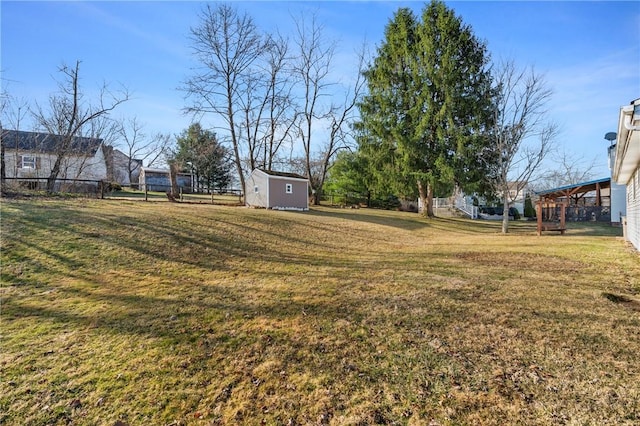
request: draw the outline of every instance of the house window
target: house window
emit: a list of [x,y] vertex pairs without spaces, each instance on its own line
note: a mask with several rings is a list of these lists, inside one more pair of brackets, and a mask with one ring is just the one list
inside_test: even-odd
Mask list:
[[31,155],[22,155],[21,158],[21,168],[37,169],[36,168],[36,157]]
[[292,194],[293,192],[293,188],[292,184],[288,183],[285,186],[285,192],[288,194]]
[[254,186],[254,193],[259,193],[259,186]]

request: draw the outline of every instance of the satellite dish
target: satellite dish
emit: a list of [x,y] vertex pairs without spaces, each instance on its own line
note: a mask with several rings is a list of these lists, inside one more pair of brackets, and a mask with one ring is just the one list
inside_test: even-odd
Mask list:
[[617,137],[617,133],[613,132],[609,132],[605,134],[604,138],[610,142],[611,142],[615,141]]

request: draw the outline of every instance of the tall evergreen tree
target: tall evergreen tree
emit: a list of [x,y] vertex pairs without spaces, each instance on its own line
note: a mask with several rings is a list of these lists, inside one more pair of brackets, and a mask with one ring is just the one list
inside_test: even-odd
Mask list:
[[361,121],[358,125],[361,149],[371,158],[379,180],[392,180],[399,195],[420,195],[425,215],[433,216],[432,198],[437,185],[454,182],[463,187],[477,182],[482,174],[477,171],[486,163],[476,160],[490,141],[485,135],[491,119],[491,78],[488,68],[488,56],[485,45],[475,37],[470,27],[463,24],[461,19],[441,1],[433,1],[423,9],[421,22],[408,8],[399,9],[385,30],[385,38],[371,67],[365,72],[369,92],[360,105]]
[[232,160],[230,151],[218,142],[215,133],[203,129],[199,123],[194,123],[177,138],[177,151],[175,155],[177,162],[187,169],[193,174],[195,182],[195,187],[199,189],[222,189],[227,187],[231,179]]

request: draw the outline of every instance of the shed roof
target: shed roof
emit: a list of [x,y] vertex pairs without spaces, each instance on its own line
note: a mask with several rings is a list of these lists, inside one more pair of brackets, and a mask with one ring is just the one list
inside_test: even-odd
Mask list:
[[281,172],[270,170],[260,169],[256,169],[270,176],[279,177],[291,178],[296,179],[308,180],[307,178],[298,174],[285,172]]
[[553,199],[572,196],[578,194],[583,194],[601,189],[610,188],[611,184],[611,178],[607,177],[590,181],[564,186],[536,192],[537,195],[543,197]]
[[[51,153],[55,153],[64,138],[63,136],[46,133],[11,130],[2,130],[2,143],[6,149],[11,149],[28,152]],[[104,140],[97,138],[81,137],[75,136],[72,141],[71,152],[83,155],[94,155]]]

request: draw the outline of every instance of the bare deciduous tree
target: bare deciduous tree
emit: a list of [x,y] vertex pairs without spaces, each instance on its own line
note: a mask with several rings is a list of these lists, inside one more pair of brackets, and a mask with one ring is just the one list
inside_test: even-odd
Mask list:
[[263,146],[262,167],[271,170],[282,145],[291,138],[292,130],[296,120],[296,116],[292,96],[294,81],[287,78],[289,67],[289,42],[281,36],[272,39],[271,47],[267,53],[268,82],[267,86],[268,108],[268,128]]
[[76,61],[75,67],[70,67],[66,65],[61,66],[59,70],[63,75],[63,80],[58,82],[59,93],[49,96],[48,110],[37,104],[33,114],[37,125],[49,133],[62,136],[61,140],[56,148],[54,164],[47,179],[47,192],[54,192],[55,184],[64,161],[74,148],[75,137],[81,135],[84,129],[93,122],[103,116],[107,115],[118,106],[129,99],[128,91],[111,92],[105,83],[100,90],[97,104],[92,104],[84,101],[82,92],[79,85],[79,77],[80,61]]
[[196,70],[195,75],[187,80],[184,89],[192,103],[185,111],[202,116],[211,112],[224,120],[225,130],[229,132],[236,167],[242,188],[244,188],[244,174],[241,155],[240,138],[237,133],[240,91],[243,79],[263,52],[267,43],[265,39],[258,30],[252,18],[247,14],[241,14],[229,4],[220,4],[213,7],[208,5],[200,12],[200,24],[191,30],[192,50],[202,66]]
[[149,136],[144,130],[144,125],[135,116],[132,118],[119,120],[117,130],[120,146],[124,151],[127,157],[127,164],[126,164],[129,182],[133,184],[135,171],[144,163],[149,167],[153,166],[163,159],[171,143],[171,136],[166,134],[158,133]]
[[[553,93],[547,88],[544,78],[532,69],[518,69],[511,60],[500,64],[493,72],[496,86],[493,134],[495,146],[495,191],[502,196],[503,212],[502,233],[508,233],[509,221],[509,205],[513,200],[510,189],[516,194],[523,190],[552,148],[552,144],[558,132],[557,125],[547,119],[547,104]],[[516,188],[510,186],[510,182],[515,182]]]
[[[20,130],[22,126],[22,122],[26,117],[29,111],[29,103],[25,98],[17,99],[14,97],[3,87],[0,97],[0,187],[3,191],[5,187],[7,173],[5,161],[5,147],[6,149],[5,132],[8,130]],[[13,176],[17,175],[16,165],[14,161],[13,165],[14,169]],[[14,150],[18,151],[17,145]]]
[[301,17],[295,19],[296,30],[294,42],[296,46],[294,72],[300,82],[302,94],[301,109],[296,126],[297,134],[302,142],[304,152],[305,168],[305,174],[309,178],[311,189],[316,195],[313,203],[317,203],[320,191],[320,179],[314,178],[312,163],[314,163],[314,130],[317,124],[331,120],[333,111],[329,108],[324,107],[321,98],[329,96],[330,88],[336,84],[328,79],[335,50],[335,43],[328,42],[324,39],[322,26],[316,21],[316,16],[312,13],[308,21]]
[[293,79],[288,78],[290,62],[288,40],[278,35],[269,38],[264,50],[264,54],[257,62],[257,66],[246,77],[243,82],[242,111],[242,120],[239,124],[239,133],[242,137],[247,148],[245,161],[250,170],[259,167],[271,170],[283,144],[291,139],[291,135],[296,115],[291,93],[294,86]]
[[593,171],[596,167],[598,158],[594,158],[589,161],[583,156],[571,154],[564,151],[552,154],[551,160],[555,166],[545,171],[542,175],[538,186],[545,189],[580,183],[595,179]]
[[332,161],[339,150],[349,148],[349,143],[353,141],[349,126],[352,121],[357,110],[356,106],[364,87],[365,81],[363,77],[363,73],[365,60],[365,51],[364,46],[362,50],[359,54],[359,59],[356,79],[351,87],[346,89],[342,103],[333,103],[330,108],[328,115],[330,126],[328,138],[325,143],[320,145],[319,156],[316,162],[316,170],[310,177],[315,184],[314,204],[318,205],[320,203],[321,191],[324,185]]

